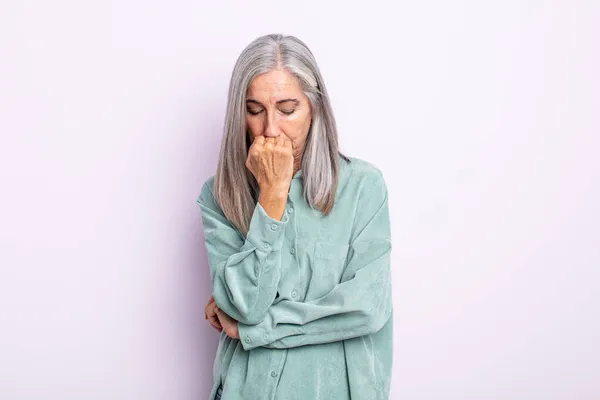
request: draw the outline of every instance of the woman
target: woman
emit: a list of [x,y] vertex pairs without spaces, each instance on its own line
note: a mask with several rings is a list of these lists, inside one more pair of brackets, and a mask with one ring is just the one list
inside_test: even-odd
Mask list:
[[303,42],[293,36],[267,35],[254,40],[241,54],[234,68],[230,84],[223,137],[216,174],[205,182],[197,201],[201,209],[213,292],[206,308],[206,317],[221,334],[213,370],[214,385],[209,399],[235,400],[301,400],[388,399],[393,351],[393,331],[390,261],[391,243],[387,188],[381,172],[370,163],[340,154],[335,121],[323,79],[312,54]]

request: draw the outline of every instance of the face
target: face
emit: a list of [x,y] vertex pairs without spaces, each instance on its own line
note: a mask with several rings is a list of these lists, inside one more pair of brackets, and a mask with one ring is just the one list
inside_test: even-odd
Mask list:
[[299,83],[295,77],[287,71],[282,69],[276,69],[260,75],[253,79],[247,90],[246,112],[247,130],[252,142],[256,136],[275,137],[284,134],[292,143],[295,158],[301,156],[309,130],[312,116],[309,99],[303,92]]

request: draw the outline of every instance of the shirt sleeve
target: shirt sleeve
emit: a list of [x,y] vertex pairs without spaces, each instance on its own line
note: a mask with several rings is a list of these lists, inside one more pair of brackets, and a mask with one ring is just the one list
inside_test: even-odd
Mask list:
[[306,302],[283,300],[271,306],[262,322],[256,325],[238,324],[238,328],[243,347],[247,350],[257,347],[286,348],[344,340],[376,332],[381,329],[390,318],[392,311],[392,296],[390,262],[391,245],[391,236],[387,189],[380,171],[376,178],[371,178],[363,191],[357,207],[358,212],[353,229],[356,233],[351,241],[349,260],[344,272],[341,283],[337,285],[328,293],[320,298]]
[[285,213],[281,221],[271,218],[265,211],[261,204],[257,203],[252,216],[248,233],[245,238],[227,219],[218,205],[207,182],[206,181],[197,200],[201,213],[214,299],[218,307],[227,314],[241,323],[256,324],[263,320],[269,307],[276,297],[278,284],[281,276],[281,250],[284,237],[283,233],[289,218]]

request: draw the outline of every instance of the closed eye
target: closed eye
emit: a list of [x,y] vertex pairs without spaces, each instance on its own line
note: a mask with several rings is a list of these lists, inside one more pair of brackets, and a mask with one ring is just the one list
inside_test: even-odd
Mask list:
[[[265,110],[257,110],[259,111],[247,109],[247,112],[252,115],[257,115],[263,112]],[[296,111],[294,110],[280,110],[280,112],[286,115],[290,115],[294,113]]]

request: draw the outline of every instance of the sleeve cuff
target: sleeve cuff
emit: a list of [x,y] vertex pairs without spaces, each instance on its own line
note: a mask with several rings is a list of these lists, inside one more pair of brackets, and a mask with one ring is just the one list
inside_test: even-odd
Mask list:
[[256,325],[249,325],[238,322],[238,333],[244,350],[249,350],[266,345],[275,341],[275,339],[272,334],[271,324],[272,318],[268,311],[264,320]]
[[257,203],[251,220],[247,236],[247,240],[251,242],[259,249],[268,252],[274,249],[280,249],[283,242],[283,232],[289,220],[289,216],[285,212],[281,221],[271,218],[266,212],[260,203]]

